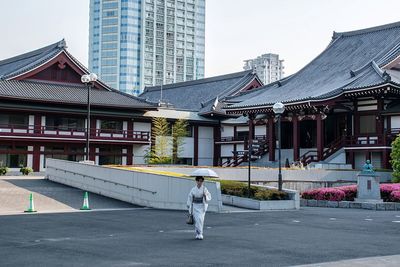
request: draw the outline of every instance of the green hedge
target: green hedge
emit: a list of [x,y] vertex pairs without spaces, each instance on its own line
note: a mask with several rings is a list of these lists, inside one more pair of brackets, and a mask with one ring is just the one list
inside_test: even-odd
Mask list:
[[[268,189],[260,187],[254,186],[250,186],[250,198],[260,200],[285,200],[289,199],[289,195],[285,192],[274,189]],[[220,182],[221,186],[221,193],[223,194],[236,196],[243,197],[248,197],[248,184],[246,183],[234,181],[226,180],[214,180]]]

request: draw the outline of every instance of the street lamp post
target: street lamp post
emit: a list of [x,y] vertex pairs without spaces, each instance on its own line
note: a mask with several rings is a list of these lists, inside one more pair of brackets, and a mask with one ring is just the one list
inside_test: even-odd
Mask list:
[[86,133],[86,161],[89,161],[89,157],[90,129],[90,91],[94,84],[97,80],[97,75],[93,73],[89,73],[91,74],[85,74],[81,76],[81,82],[85,84],[87,88],[87,114]]
[[278,190],[281,191],[282,191],[282,186],[283,180],[282,182],[281,163],[281,117],[285,110],[285,106],[282,103],[278,102],[273,105],[273,110],[276,115],[278,119],[278,145],[279,143],[278,158],[279,171],[278,178]]

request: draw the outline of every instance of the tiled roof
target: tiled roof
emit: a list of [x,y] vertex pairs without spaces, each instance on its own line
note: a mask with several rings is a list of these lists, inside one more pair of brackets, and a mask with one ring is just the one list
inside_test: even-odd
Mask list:
[[[217,97],[220,101],[225,97],[238,92],[241,89],[255,79],[256,75],[250,70],[236,73],[191,81],[165,85],[162,86],[162,101],[173,105],[174,108],[204,112],[211,111]],[[141,97],[153,102],[159,102],[161,95],[161,86],[155,86],[153,87],[146,87],[140,97]]]
[[66,46],[65,39],[50,45],[30,52],[0,61],[0,79],[4,80],[18,75],[26,72],[44,63],[52,58],[61,52]]
[[229,106],[224,107],[227,109],[237,109],[266,106],[267,108],[277,102],[290,103],[310,101],[316,101],[340,95],[344,92],[374,86],[381,85],[389,82],[393,83],[397,83],[399,79],[394,79],[388,70],[386,73],[382,68],[400,55],[400,22],[390,24],[362,30],[342,33],[334,33],[332,40],[328,47],[318,56],[302,69],[293,75],[278,82],[273,83],[257,89],[247,94],[230,99],[233,103],[238,101],[242,102]]
[[[42,82],[15,81],[11,80],[12,81],[0,81],[0,98],[13,99],[31,101],[36,101],[52,103],[82,104],[86,105],[87,101],[87,89],[84,85],[58,84]],[[157,107],[153,104],[147,102],[143,99],[114,90],[108,90],[92,89],[90,99],[91,105],[98,106],[132,109],[153,109]]]

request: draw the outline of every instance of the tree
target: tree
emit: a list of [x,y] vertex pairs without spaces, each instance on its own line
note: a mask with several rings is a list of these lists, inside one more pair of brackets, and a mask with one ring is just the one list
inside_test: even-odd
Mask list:
[[395,182],[400,182],[400,135],[396,137],[396,138],[392,143],[392,151],[390,155],[391,157],[391,162],[393,170],[392,177],[392,181]]
[[151,136],[152,146],[150,150],[146,156],[146,162],[150,164],[167,164],[171,162],[170,149],[170,142],[168,122],[167,122],[166,118],[153,117],[152,122],[152,131]]
[[178,119],[174,124],[172,128],[172,157],[173,163],[176,163],[178,158],[179,153],[181,153],[183,149],[184,141],[184,137],[186,137],[188,133],[187,134],[187,129],[188,125],[187,121],[183,119]]

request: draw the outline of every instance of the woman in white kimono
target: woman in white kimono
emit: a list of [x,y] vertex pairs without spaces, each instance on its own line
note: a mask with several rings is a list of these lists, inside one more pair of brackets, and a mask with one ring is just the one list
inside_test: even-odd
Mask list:
[[[193,210],[193,215],[195,227],[196,239],[201,240],[203,239],[203,229],[205,214],[207,210],[208,203],[211,199],[211,195],[205,186],[203,185],[204,181],[204,177],[200,176],[196,176],[196,186],[192,188],[188,196],[187,205],[189,209],[190,214]],[[191,208],[193,204],[193,209]]]

